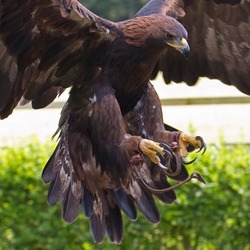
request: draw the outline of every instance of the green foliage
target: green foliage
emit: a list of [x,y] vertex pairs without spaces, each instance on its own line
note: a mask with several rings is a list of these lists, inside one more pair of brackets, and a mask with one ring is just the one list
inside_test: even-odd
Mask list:
[[49,207],[46,201],[46,195],[48,186],[43,184],[40,176],[44,165],[53,151],[54,143],[42,143],[33,138],[12,147],[3,147],[0,151],[0,250],[11,249],[33,249],[37,250],[64,249],[84,250],[101,249],[135,249],[139,250],[150,249],[168,249],[187,250],[191,249],[204,250],[222,249],[227,250],[250,250],[250,244],[250,147],[245,145],[236,145],[232,146],[224,144],[209,146],[205,155],[199,156],[196,162],[188,167],[190,172],[195,170],[201,173],[207,181],[207,185],[201,184],[195,181],[177,189],[177,201],[170,206],[157,202],[161,213],[161,222],[157,225],[151,225],[140,214],[137,222],[130,222],[124,215],[124,242],[119,246],[112,246],[107,239],[101,246],[93,244],[87,220],[80,212],[78,220],[70,225],[61,220],[60,203],[54,207]]
[[78,1],[80,2],[86,7],[96,14],[102,17],[107,18],[114,21],[123,20],[130,18],[146,3],[149,1],[147,0],[125,0],[127,1],[119,0],[121,1],[113,0],[81,0],[83,1]]

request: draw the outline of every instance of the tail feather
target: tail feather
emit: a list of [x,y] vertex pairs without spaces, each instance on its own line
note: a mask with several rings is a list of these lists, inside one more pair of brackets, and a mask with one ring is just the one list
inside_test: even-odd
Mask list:
[[[165,203],[169,204],[173,203],[176,199],[176,195],[174,191],[172,190],[171,190],[168,192],[159,194],[155,194],[155,196]],[[165,177],[161,177],[161,180],[159,181],[155,181],[154,184],[154,188],[157,189],[163,189],[167,188],[171,186],[167,181]]]
[[105,221],[102,220],[98,215],[94,213],[89,219],[90,229],[91,229],[92,235],[94,242],[98,243],[102,243],[104,239],[106,232],[106,225]]
[[122,188],[118,189],[113,191],[113,196],[116,203],[123,212],[133,221],[137,219],[137,211],[135,205],[133,201],[125,192]]
[[84,194],[80,205],[81,205],[82,210],[84,214],[87,218],[90,218],[93,214],[93,209],[94,197],[89,191],[86,187],[84,190]]
[[123,226],[121,212],[118,206],[113,207],[115,208],[110,207],[109,210],[108,216],[105,218],[106,226],[106,231],[108,236],[111,241],[112,242],[118,244],[122,241],[123,235]]
[[123,237],[123,226],[121,212],[119,208],[116,204],[113,199],[112,193],[109,191],[99,191],[96,193],[95,200],[93,206],[93,210],[94,212],[90,218],[90,225],[92,233],[93,238],[96,243],[101,243],[103,240],[106,233],[112,243],[117,243],[117,244],[121,242]]
[[[152,164],[150,173],[151,179],[152,181],[150,186],[155,189],[162,189],[167,188],[171,186],[168,182],[165,175],[159,167],[154,164]],[[155,194],[159,199],[165,203],[169,204],[173,203],[176,199],[176,195],[173,189],[171,191],[164,193],[159,194]]]
[[160,218],[159,212],[156,205],[152,195],[139,181],[138,184],[140,187],[140,192],[141,192],[140,196],[134,197],[137,205],[138,205],[138,207],[143,214],[151,223],[155,224],[159,222]]
[[182,164],[181,165],[181,170],[179,174],[173,177],[170,177],[173,179],[177,181],[182,181],[188,178],[189,175],[187,170],[185,166]]

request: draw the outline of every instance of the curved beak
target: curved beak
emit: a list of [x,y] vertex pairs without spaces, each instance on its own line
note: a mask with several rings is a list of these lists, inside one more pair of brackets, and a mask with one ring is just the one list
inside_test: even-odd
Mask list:
[[186,39],[185,38],[181,38],[183,39],[178,43],[171,43],[167,42],[168,45],[172,47],[173,47],[180,52],[186,57],[188,57],[190,53],[190,48]]

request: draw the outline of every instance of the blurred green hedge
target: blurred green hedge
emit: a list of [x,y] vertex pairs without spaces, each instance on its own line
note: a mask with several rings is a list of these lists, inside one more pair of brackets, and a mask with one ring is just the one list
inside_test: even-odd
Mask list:
[[157,249],[162,250],[166,249],[185,250],[192,249],[207,250],[220,249],[227,250],[235,249],[246,250],[250,249],[250,147],[245,145],[230,146],[222,144],[215,146],[209,146],[205,155],[199,156],[195,163],[188,167],[190,172],[194,170],[199,171],[206,178],[207,186],[194,181],[177,189],[178,200],[170,206],[158,202],[158,206],[161,212],[161,222],[157,225],[152,225],[140,215],[137,222],[130,222],[124,215],[124,242],[119,246],[112,246],[106,238],[102,246],[93,244],[87,220],[81,213],[76,222],[69,225],[61,219],[60,203],[53,207],[47,205],[46,198],[48,186],[44,185],[40,177],[43,168],[55,145],[53,142],[42,143],[33,138],[23,141],[12,147],[2,147],[0,151],[0,250],[11,249],[53,250],[62,249],[84,250],[99,249]]

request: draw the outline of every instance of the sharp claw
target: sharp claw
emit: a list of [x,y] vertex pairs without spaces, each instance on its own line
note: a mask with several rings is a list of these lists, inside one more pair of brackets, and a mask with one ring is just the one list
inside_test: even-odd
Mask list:
[[168,154],[169,156],[174,157],[175,157],[175,156],[172,150],[168,145],[164,143],[160,143],[159,146],[163,148],[163,152]]
[[[164,156],[157,152],[157,155],[160,160],[160,161],[157,165],[161,168],[165,170],[170,174],[172,173],[171,169],[170,168],[165,166],[166,165],[168,165],[166,161],[166,158]],[[162,149],[164,153],[165,154],[166,154],[172,158],[175,158],[175,156],[172,150],[168,145],[164,143],[160,143],[159,145]]]
[[196,157],[192,160],[188,162],[186,161],[185,160],[182,156],[181,158],[181,162],[186,165],[191,164],[198,158]]
[[[163,156],[159,153],[157,152],[156,154],[160,160],[160,161],[157,165],[161,168],[168,171],[172,171],[167,167],[165,166],[166,162],[166,158],[163,157],[165,156]],[[168,154],[169,156],[169,153]]]
[[[174,153],[173,153],[171,148],[167,145],[163,143],[159,143],[146,139],[142,139],[139,144],[139,149],[143,154],[148,156],[153,163],[156,164],[160,163],[162,166],[167,165],[167,161],[171,158],[175,157]],[[168,156],[170,157],[165,157]]]
[[164,166],[160,161],[157,165],[161,168],[165,170],[169,171],[169,168],[165,166]]
[[202,155],[205,153],[207,148],[205,142],[203,145],[203,150]]
[[195,139],[201,142],[201,146],[199,150],[196,152],[198,153],[202,151],[203,149],[202,155],[206,152],[206,148],[207,148],[205,143],[202,137],[198,136],[197,135]]
[[206,182],[204,178],[197,172],[193,172],[190,176],[190,178],[195,178],[199,180],[201,182],[205,184],[206,184]]
[[160,160],[161,163],[164,159],[163,155],[162,155],[158,152],[156,152],[156,154]]

